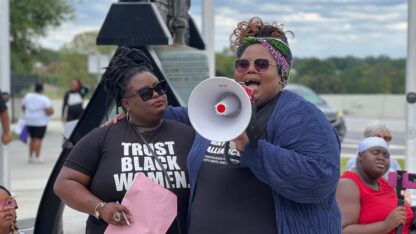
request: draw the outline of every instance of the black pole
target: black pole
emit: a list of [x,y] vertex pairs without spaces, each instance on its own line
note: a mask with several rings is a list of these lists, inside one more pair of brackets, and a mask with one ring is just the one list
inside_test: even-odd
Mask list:
[[[397,177],[396,192],[398,199],[398,206],[404,206],[404,195],[401,193],[403,189],[402,185],[403,177],[402,179],[403,174],[407,171],[403,171],[399,170],[398,172],[397,170]],[[402,234],[403,225],[401,224],[396,228],[395,233],[398,234]]]

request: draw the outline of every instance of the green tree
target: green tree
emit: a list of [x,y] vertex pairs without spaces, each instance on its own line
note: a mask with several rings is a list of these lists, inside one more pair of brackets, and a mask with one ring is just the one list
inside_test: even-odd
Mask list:
[[63,46],[63,50],[68,51],[75,53],[87,55],[95,53],[106,54],[113,54],[115,51],[117,47],[115,46],[97,46],[96,43],[96,39],[98,35],[98,31],[89,31],[87,32],[83,32],[75,36],[72,41],[68,43]]
[[221,53],[215,53],[216,71],[217,75],[233,78],[234,76],[234,63],[235,57],[233,53],[232,53],[230,49],[225,48]]
[[35,41],[38,37],[46,35],[46,31],[51,27],[55,27],[59,26],[64,22],[73,16],[73,8],[64,0],[38,0],[34,1],[30,0],[10,0],[10,17],[11,25],[10,27],[12,40],[11,43],[11,60],[12,72],[15,73],[25,74],[30,73],[34,62],[33,58],[39,53],[39,48]]
[[88,73],[88,56],[97,53],[111,56],[115,51],[117,47],[115,46],[96,46],[96,40],[98,33],[97,31],[90,31],[88,32],[84,32],[77,35],[69,43],[65,44],[59,52],[60,59],[58,72],[59,82],[64,88],[69,86],[71,80],[75,79],[79,79],[85,84],[89,85],[93,89],[96,87],[98,80],[97,76]]

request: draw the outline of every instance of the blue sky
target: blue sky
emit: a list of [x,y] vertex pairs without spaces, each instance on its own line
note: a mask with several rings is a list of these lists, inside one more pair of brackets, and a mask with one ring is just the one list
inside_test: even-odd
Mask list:
[[[266,22],[284,23],[286,29],[294,32],[295,36],[289,39],[293,54],[297,57],[315,57],[324,58],[332,56],[342,57],[350,55],[360,57],[385,55],[394,58],[406,58],[407,34],[407,0],[264,0],[260,1],[246,0],[215,0],[215,50],[220,51],[224,48],[229,46],[229,35],[240,20],[246,20],[254,16],[259,16]],[[76,8],[76,18],[58,28],[50,29],[48,36],[39,40],[40,44],[46,47],[57,49],[65,43],[70,41],[75,35],[84,31],[99,30],[112,3],[118,0],[69,0]],[[201,27],[202,0],[192,0],[190,13],[197,25]]]

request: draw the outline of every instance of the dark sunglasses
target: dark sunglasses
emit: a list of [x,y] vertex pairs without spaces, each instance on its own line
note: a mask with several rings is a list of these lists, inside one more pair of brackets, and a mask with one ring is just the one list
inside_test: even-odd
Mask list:
[[153,96],[154,91],[160,95],[165,95],[166,91],[166,84],[165,80],[162,80],[153,87],[154,88],[149,87],[145,87],[138,90],[124,97],[124,99],[127,99],[132,97],[136,95],[137,95],[144,101],[152,100]]
[[9,197],[5,199],[0,201],[0,210],[4,210],[7,206],[7,208],[17,209],[17,205],[16,201],[13,197]]
[[254,65],[255,70],[259,73],[264,73],[268,71],[270,65],[275,66],[276,66],[276,64],[270,63],[268,59],[260,58],[250,61],[246,59],[239,59],[235,61],[235,70],[239,73],[247,73],[251,63],[255,64]]

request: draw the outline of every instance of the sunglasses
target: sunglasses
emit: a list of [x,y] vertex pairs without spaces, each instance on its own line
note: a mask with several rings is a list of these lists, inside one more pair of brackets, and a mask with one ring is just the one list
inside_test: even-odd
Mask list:
[[275,66],[276,66],[276,64],[270,63],[268,59],[260,58],[250,61],[246,59],[239,59],[235,61],[235,70],[239,73],[247,73],[251,63],[255,64],[254,65],[255,70],[259,73],[264,73],[268,71],[270,65]]
[[124,97],[124,99],[127,99],[132,97],[136,95],[137,95],[144,101],[152,100],[153,96],[154,91],[160,95],[165,95],[166,91],[166,84],[165,80],[162,80],[153,87],[154,88],[149,87],[145,87],[138,90]]
[[4,210],[7,206],[7,208],[17,209],[17,204],[16,200],[12,197],[9,197],[5,199],[0,201],[0,210]]
[[384,139],[387,143],[392,141],[392,137],[391,136],[387,136],[375,135],[375,137],[379,137]]

